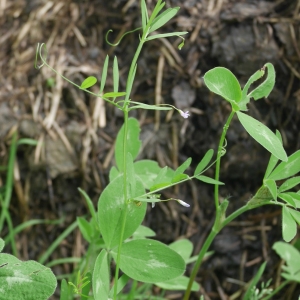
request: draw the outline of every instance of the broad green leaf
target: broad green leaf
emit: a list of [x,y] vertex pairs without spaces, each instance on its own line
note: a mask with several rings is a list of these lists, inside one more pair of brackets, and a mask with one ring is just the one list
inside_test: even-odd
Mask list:
[[[287,161],[287,156],[285,151],[279,139],[270,129],[260,122],[249,116],[241,112],[236,112],[239,119],[241,123],[250,136],[251,136],[266,149],[275,156],[279,159],[283,161]],[[273,177],[269,176],[269,179],[274,179]]]
[[[180,276],[178,277],[167,281],[156,283],[154,284],[163,289],[170,290],[181,290],[185,291],[187,288],[189,282],[189,278],[185,276]],[[196,292],[200,290],[200,286],[197,282],[193,282],[191,289],[191,291],[192,291]]]
[[175,32],[171,33],[161,34],[154,35],[147,37],[146,41],[155,40],[153,39],[162,38],[176,36],[181,36],[186,34],[189,32]]
[[213,156],[214,152],[214,150],[213,149],[209,149],[204,156],[197,166],[195,170],[194,175],[199,175],[207,166],[211,160]]
[[[267,179],[275,167],[278,161],[278,158],[276,157],[272,154],[271,153],[270,159],[268,164],[267,169],[264,176],[264,179]],[[276,131],[276,135],[280,141],[282,143],[280,144],[284,144],[282,142],[282,138],[280,133],[277,129]]]
[[5,245],[4,241],[1,237],[0,240],[0,251],[1,253]]
[[192,160],[193,159],[189,158],[179,166],[175,171],[174,176],[184,173],[189,166],[190,166]]
[[93,229],[90,223],[82,217],[77,217],[77,222],[81,233],[85,240],[89,242],[90,243],[92,242],[93,234],[94,236]]
[[186,174],[178,174],[172,178],[171,183],[177,183],[184,180],[189,178],[190,177]]
[[97,216],[96,211],[94,207],[94,205],[92,201],[85,191],[80,188],[78,188],[79,192],[81,193],[85,200],[89,209],[89,211],[93,219],[97,222]]
[[112,98],[121,97],[126,95],[126,92],[110,92],[103,94],[103,96],[101,97],[106,98]]
[[55,277],[50,268],[48,268],[35,261],[24,261],[24,262],[9,254],[1,253],[0,256],[0,276],[1,288],[0,299],[3,300],[13,299],[32,300],[44,300],[49,299],[56,289],[57,283],[56,277]]
[[107,251],[103,248],[96,260],[93,273],[92,285],[93,289],[93,295],[95,299],[100,300],[107,300],[108,298],[109,291],[110,287],[110,270]]
[[225,68],[221,67],[217,67],[205,73],[203,78],[206,85],[210,91],[222,97],[226,100],[230,102],[234,102],[238,103],[241,99],[242,96],[240,84],[234,74],[229,70]]
[[291,189],[296,186],[300,184],[300,176],[297,176],[286,180],[279,188],[278,190],[279,192],[283,192]]
[[293,246],[287,243],[283,242],[276,242],[272,247],[281,258],[281,259],[285,260],[291,274],[295,274],[300,272],[300,263],[299,265],[300,258],[300,254],[298,250]]
[[194,177],[201,181],[209,184],[219,185],[223,185],[225,184],[221,182],[209,177],[203,175],[197,176]]
[[[182,275],[185,270],[185,263],[181,256],[176,252],[164,244],[155,240],[141,239],[137,239],[123,244],[121,250],[120,268],[125,274],[134,279],[143,282],[153,283],[172,279]],[[114,248],[111,252],[115,260],[117,253],[117,248]]]
[[252,299],[253,288],[255,288],[261,277],[265,269],[267,262],[264,262],[260,267],[258,271],[254,277],[251,281],[248,287],[247,286],[247,290],[243,297],[243,300],[252,300],[253,298]]
[[[141,142],[139,139],[140,128],[139,124],[137,120],[133,118],[129,118],[128,121],[127,143],[127,152],[129,152],[132,156],[133,160],[136,158],[139,152],[141,146]],[[120,172],[124,170],[123,154],[124,145],[124,125],[123,125],[119,132],[117,136],[115,148],[115,158],[117,166]]]
[[271,193],[274,200],[278,199],[277,198],[277,186],[274,180],[268,179],[264,181],[264,183],[268,188],[270,192]]
[[105,59],[102,71],[100,87],[99,95],[100,94],[103,92],[105,86],[107,75],[108,66],[109,60],[109,56],[107,55]]
[[284,201],[288,204],[289,204],[295,208],[297,207],[296,204],[291,196],[285,193],[281,193],[277,195],[279,196],[278,197]]
[[142,23],[143,31],[144,31],[149,20],[149,18],[146,4],[145,0],[141,0],[141,9]]
[[[98,202],[98,217],[100,230],[107,248],[110,249],[118,245],[121,237],[121,231],[123,219],[123,212],[125,207],[125,200],[123,194],[123,186],[124,182],[122,174],[107,185],[102,193]],[[139,206],[135,205],[133,201],[126,204],[128,206],[123,238],[124,240],[131,236],[140,225],[144,218],[146,210],[146,205],[144,202]],[[138,181],[136,183],[136,194],[130,195],[130,199],[145,193],[142,183]]]
[[145,188],[149,190],[151,186],[153,186],[154,183],[161,169],[156,161],[148,160],[141,160],[139,161],[134,163],[134,171],[136,175],[140,178]]
[[193,246],[192,242],[187,239],[180,239],[170,244],[169,247],[175,251],[179,254],[180,254],[182,258],[186,261],[190,258],[191,255],[193,250]]
[[118,92],[119,86],[119,70],[117,57],[115,55],[113,65],[113,90],[116,94]]
[[64,278],[61,283],[60,294],[60,300],[69,300],[70,296],[70,293],[69,286],[66,280]]
[[[138,109],[138,108],[150,110],[172,110],[172,108],[170,107],[161,106],[151,105],[140,103],[137,105],[133,106],[129,108],[129,112],[130,111],[134,109]],[[137,102],[131,101],[131,103],[139,103]]]
[[268,70],[267,75],[267,77],[265,81],[259,85],[259,86],[249,93],[248,97],[253,97],[255,101],[256,100],[257,100],[264,97],[268,97],[272,90],[273,90],[275,83],[275,71],[274,67],[271,63],[267,63],[264,65],[264,69],[266,66]]
[[300,212],[290,208],[288,208],[288,209],[290,213],[294,219],[298,224],[299,226],[300,224]]
[[133,232],[133,237],[136,238],[140,238],[151,237],[156,236],[156,233],[151,229],[150,228],[143,225],[140,225],[134,233]]
[[296,236],[297,230],[297,226],[296,222],[292,216],[291,215],[287,207],[285,206],[283,206],[282,211],[282,232],[283,238],[285,242],[289,242]]
[[280,180],[285,179],[294,175],[300,172],[300,150],[298,150],[290,156],[288,157],[287,161],[281,162],[274,170],[269,177],[271,179],[276,180]]
[[149,32],[150,33],[158,29],[164,25],[176,15],[180,8],[181,7],[176,7],[174,8],[169,8],[155,18],[151,24]]
[[93,76],[90,76],[84,80],[80,86],[81,89],[86,89],[91,87],[97,83],[97,78]]
[[114,180],[114,179],[120,175],[120,173],[115,166],[112,166],[111,170],[110,168],[109,176],[109,180],[110,182]]

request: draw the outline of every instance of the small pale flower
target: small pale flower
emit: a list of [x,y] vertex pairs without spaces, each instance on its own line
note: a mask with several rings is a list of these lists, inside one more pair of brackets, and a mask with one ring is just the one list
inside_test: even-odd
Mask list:
[[179,199],[176,201],[183,206],[185,207],[189,207],[191,206],[187,203]]
[[184,112],[181,110],[179,110],[180,115],[184,118],[187,119],[190,115],[189,111]]

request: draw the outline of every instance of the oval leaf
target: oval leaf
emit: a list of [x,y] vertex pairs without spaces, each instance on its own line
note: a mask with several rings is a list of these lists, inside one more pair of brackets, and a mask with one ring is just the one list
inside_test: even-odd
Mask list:
[[289,242],[296,236],[297,230],[297,225],[294,219],[291,215],[287,207],[285,206],[283,206],[282,211],[282,235],[285,242]]
[[[266,149],[276,157],[283,161],[287,161],[287,156],[285,151],[279,139],[270,129],[260,122],[249,116],[241,112],[236,112],[239,119],[241,123],[250,136],[251,136]],[[271,179],[275,179],[270,176],[269,177]]]
[[[164,244],[154,240],[142,239],[138,239],[126,243],[122,245],[120,259],[120,269],[131,278],[139,281],[151,283],[170,280],[179,276],[182,275],[185,270],[185,263],[181,256],[176,252]],[[116,260],[117,249],[113,249],[111,253]]]
[[214,150],[213,149],[209,149],[204,156],[197,166],[195,170],[194,175],[198,175],[204,170],[211,160],[213,156],[214,152]]
[[97,80],[97,78],[93,76],[89,76],[89,77],[85,79],[82,83],[80,87],[82,89],[86,89],[91,87],[96,84]]
[[241,100],[242,94],[240,85],[237,79],[233,73],[229,70],[225,68],[221,67],[217,67],[205,73],[204,77],[204,81],[209,90],[216,94],[217,94],[224,98],[230,102],[238,102]]

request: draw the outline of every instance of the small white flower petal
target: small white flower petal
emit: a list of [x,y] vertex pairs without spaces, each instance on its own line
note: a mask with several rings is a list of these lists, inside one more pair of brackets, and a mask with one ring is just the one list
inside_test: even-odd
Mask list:
[[191,206],[187,203],[181,200],[177,200],[178,203],[185,207],[189,207]]

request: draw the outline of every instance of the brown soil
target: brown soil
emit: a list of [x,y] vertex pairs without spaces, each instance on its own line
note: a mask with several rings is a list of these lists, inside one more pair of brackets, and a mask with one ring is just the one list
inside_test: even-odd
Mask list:
[[[7,165],[9,144],[12,132],[17,130],[19,138],[33,138],[39,141],[38,147],[20,146],[18,151],[11,211],[15,226],[28,219],[64,219],[59,225],[38,225],[17,235],[17,244],[20,258],[25,260],[39,258],[61,232],[79,216],[86,214],[87,210],[77,188],[82,187],[96,203],[99,195],[108,182],[108,171],[114,163],[112,152],[116,135],[122,123],[122,115],[112,107],[78,90],[45,67],[40,70],[34,68],[36,45],[40,42],[47,43],[49,64],[74,82],[80,83],[88,76],[93,75],[99,78],[105,55],[118,57],[121,75],[120,90],[124,89],[129,66],[138,41],[138,33],[127,35],[118,47],[110,47],[105,41],[106,31],[113,29],[108,39],[115,42],[125,32],[140,25],[138,1],[113,0],[109,1],[94,0],[78,1],[7,0],[0,2],[0,57],[1,69],[0,92],[0,165]],[[202,77],[205,72],[216,66],[228,67],[243,84],[251,74],[268,62],[274,63],[277,73],[276,87],[268,98],[249,105],[249,114],[266,124],[274,131],[277,127],[281,132],[288,155],[300,147],[300,113],[299,64],[300,60],[299,1],[219,0],[166,0],[166,6],[180,6],[181,10],[176,18],[161,31],[189,31],[184,48],[179,52],[176,47],[182,40],[175,38],[157,40],[147,43],[138,62],[138,72],[133,90],[133,100],[152,104],[161,101],[190,111],[192,116],[184,121],[179,115],[141,111],[132,115],[140,120],[144,150],[139,157],[159,160],[160,164],[175,168],[188,157],[193,157],[193,168],[209,148],[215,149],[230,108],[225,101],[211,94],[204,85]],[[274,242],[281,239],[280,211],[276,208],[263,208],[252,211],[229,225],[216,239],[212,248],[216,252],[203,266],[197,278],[206,299],[227,299],[235,293],[230,299],[240,299],[241,283],[247,282],[254,276],[263,261],[269,260],[264,279],[273,278],[273,284],[280,283],[280,261],[271,248]],[[183,237],[190,238],[198,252],[211,227],[214,215],[213,188],[196,181],[166,192],[165,196],[174,195],[192,204],[190,209],[180,207],[175,203],[160,204],[147,213],[145,224],[155,230],[159,240],[168,243]],[[247,135],[237,120],[233,121],[227,137],[227,155],[222,159],[222,179],[227,185],[220,190],[223,198],[230,196],[230,211],[240,207],[260,187],[269,154]],[[76,229],[54,252],[50,259],[83,255],[87,245]],[[297,299],[300,288],[293,284],[275,299]],[[72,272],[73,265],[65,265],[53,269],[57,275]],[[168,299],[181,299],[183,294],[171,292]],[[108,90],[112,87],[111,71],[107,83]],[[148,0],[149,9],[154,8],[155,0]],[[0,180],[4,185],[6,172],[2,171]],[[207,175],[213,175],[212,169]]]

